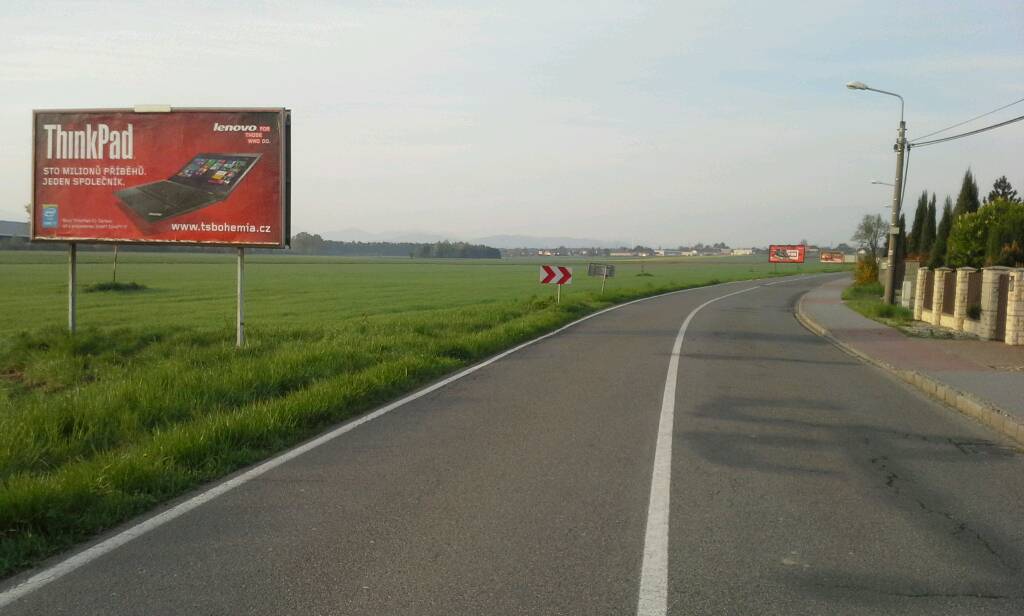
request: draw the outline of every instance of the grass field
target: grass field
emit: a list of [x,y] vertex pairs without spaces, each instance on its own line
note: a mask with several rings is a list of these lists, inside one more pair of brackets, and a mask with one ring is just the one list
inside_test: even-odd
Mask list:
[[[79,293],[78,334],[66,335],[66,254],[42,252],[0,252],[0,576],[12,573],[183,492],[244,466],[449,372],[615,302],[691,286],[772,275],[772,267],[760,258],[674,258],[645,260],[643,277],[639,261],[620,261],[603,297],[598,295],[600,280],[586,278],[586,261],[568,259],[480,261],[428,261],[404,259],[350,259],[261,255],[247,257],[246,308],[248,347],[234,349],[235,267],[233,255],[121,253],[117,280],[145,285],[144,291]],[[561,305],[554,305],[554,288],[538,285],[538,265],[544,262],[575,266],[575,282],[563,289]],[[83,286],[110,280],[110,253],[80,253],[79,277]],[[836,271],[807,263],[801,271]],[[795,266],[779,267],[779,275],[798,272]]]
[[913,312],[903,306],[886,304],[882,302],[883,286],[878,282],[864,285],[852,285],[844,290],[842,296],[847,305],[864,316],[891,326],[907,326],[913,322]]

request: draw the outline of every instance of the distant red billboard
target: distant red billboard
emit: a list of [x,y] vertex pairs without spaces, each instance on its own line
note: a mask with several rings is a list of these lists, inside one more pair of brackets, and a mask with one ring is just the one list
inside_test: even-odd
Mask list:
[[270,247],[285,247],[289,238],[289,111],[279,109],[175,109],[165,112],[139,112],[132,110],[36,110],[33,123],[33,188],[32,237],[33,241],[203,244]]
[[769,262],[774,263],[804,263],[806,247],[803,245],[771,245],[769,248]]
[[820,262],[825,263],[845,263],[845,254],[840,251],[821,251],[820,256]]

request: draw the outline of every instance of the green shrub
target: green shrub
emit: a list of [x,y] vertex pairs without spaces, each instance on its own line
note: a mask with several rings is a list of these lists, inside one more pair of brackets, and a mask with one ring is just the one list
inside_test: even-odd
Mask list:
[[1010,208],[988,230],[985,259],[986,265],[993,265],[1018,266],[1024,263],[1024,205],[1017,204],[1020,207]]
[[950,267],[981,267],[987,265],[1015,265],[1024,260],[1024,252],[1021,248],[1024,244],[1024,204],[1009,201],[1000,198],[984,205],[977,212],[963,214],[955,218],[949,237],[946,264]]
[[866,285],[878,282],[879,267],[877,261],[873,258],[866,258],[858,261],[855,268],[854,277],[856,285]]

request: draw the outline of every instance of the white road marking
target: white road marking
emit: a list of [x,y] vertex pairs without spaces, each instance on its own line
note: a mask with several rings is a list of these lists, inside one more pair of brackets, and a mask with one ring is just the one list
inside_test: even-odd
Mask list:
[[667,372],[656,444],[646,528],[637,612],[637,616],[664,616],[667,612],[668,573],[668,549],[673,428],[679,361],[683,342],[688,326],[696,314],[708,305],[729,297],[748,292],[766,285],[759,285],[723,295],[707,301],[691,311],[682,324],[675,340]]
[[[536,343],[556,335],[591,318],[638,303],[662,297],[710,288],[718,285],[700,286],[642,298],[613,306],[580,318],[553,331],[526,342],[356,419],[314,439],[278,455],[175,506],[155,515],[48,568],[43,570],[17,585],[0,593],[0,609],[147,533],[317,447],[385,414],[442,388],[510,355]],[[677,340],[669,373],[677,363],[677,355],[683,332],[693,313],[684,324]],[[758,285],[707,302],[697,309],[719,299],[758,288]],[[746,280],[721,284],[750,283],[758,284],[760,280]],[[667,538],[667,492],[666,488],[665,522]],[[669,435],[671,432],[671,413],[669,419]],[[648,534],[652,524],[648,521]],[[645,571],[647,560],[645,547]],[[674,377],[671,381],[674,390]],[[659,435],[659,452],[661,447]]]

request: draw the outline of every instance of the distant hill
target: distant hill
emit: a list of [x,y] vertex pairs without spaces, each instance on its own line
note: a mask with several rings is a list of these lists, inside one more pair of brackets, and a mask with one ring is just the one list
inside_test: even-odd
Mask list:
[[474,238],[473,242],[499,248],[555,248],[563,246],[567,248],[614,248],[626,245],[626,242],[583,238],[534,236],[522,235],[495,235],[486,237]]
[[511,235],[495,235],[484,237],[464,237],[453,234],[447,235],[427,232],[399,231],[368,232],[354,227],[336,231],[316,232],[326,240],[356,242],[428,243],[435,243],[441,241],[461,241],[501,248],[556,248],[562,246],[569,248],[614,248],[628,245],[623,241],[614,241],[586,238],[549,236]]
[[326,240],[350,242],[364,242],[417,243],[434,243],[447,240],[454,241],[460,239],[455,237],[430,233],[412,232],[382,232],[374,233],[355,228],[342,229],[344,230],[321,232],[315,232]]

